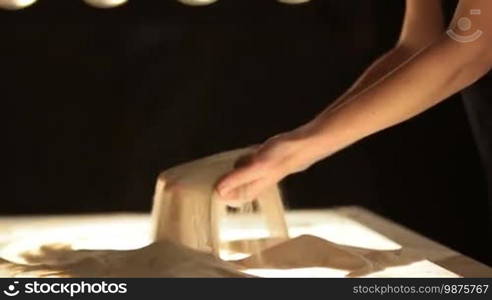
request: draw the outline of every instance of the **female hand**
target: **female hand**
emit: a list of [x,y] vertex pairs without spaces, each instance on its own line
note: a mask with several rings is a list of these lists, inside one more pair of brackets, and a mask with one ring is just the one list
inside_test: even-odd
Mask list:
[[219,194],[224,200],[241,199],[249,201],[253,200],[265,189],[277,183],[285,177],[291,174],[305,170],[314,163],[323,157],[325,152],[317,142],[312,130],[308,129],[308,126],[304,126],[295,130],[272,137],[256,148],[252,154],[240,160],[236,169],[225,175],[217,184],[217,190]]

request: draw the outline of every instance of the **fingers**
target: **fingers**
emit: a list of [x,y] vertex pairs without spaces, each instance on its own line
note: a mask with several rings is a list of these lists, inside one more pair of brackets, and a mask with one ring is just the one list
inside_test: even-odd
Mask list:
[[276,182],[270,178],[267,179],[266,177],[254,181],[240,187],[239,188],[241,192],[240,196],[242,196],[238,199],[248,202],[248,201],[252,201],[258,198],[260,194]]
[[264,177],[245,184],[239,186],[229,191],[226,198],[224,200],[228,202],[227,204],[232,206],[241,205],[248,202],[258,199],[261,193],[271,186],[276,183],[275,180],[270,179],[266,177]]
[[239,205],[255,200],[264,191],[271,186],[277,183],[281,178],[272,173],[266,172],[262,172],[261,169],[251,166],[236,170],[224,177],[222,182],[219,182],[218,188],[219,192],[221,187],[226,187],[222,190],[223,194],[218,193],[224,200],[229,202],[230,205],[236,204]]
[[239,168],[226,175],[221,179],[219,181],[217,185],[217,190],[220,196],[224,198],[230,198],[230,192],[241,186],[249,183],[256,180],[261,176],[260,169],[257,164],[251,164]]

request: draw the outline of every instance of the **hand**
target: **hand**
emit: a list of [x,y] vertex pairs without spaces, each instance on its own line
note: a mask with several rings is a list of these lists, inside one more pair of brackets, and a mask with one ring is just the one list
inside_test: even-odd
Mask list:
[[298,129],[272,137],[264,143],[256,148],[252,155],[242,158],[238,163],[236,169],[224,176],[217,184],[217,190],[219,194],[224,200],[241,199],[249,201],[254,200],[263,191],[267,188],[277,183],[288,175],[302,171],[306,169],[324,156],[324,151],[322,151],[310,131],[305,126]]

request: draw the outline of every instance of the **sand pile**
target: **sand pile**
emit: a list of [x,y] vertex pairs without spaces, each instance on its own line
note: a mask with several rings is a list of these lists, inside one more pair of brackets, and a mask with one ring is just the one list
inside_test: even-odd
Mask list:
[[250,153],[251,149],[241,149],[212,156],[176,167],[161,173],[157,182],[152,214],[155,242],[143,248],[132,250],[74,250],[68,245],[46,245],[35,251],[31,251],[21,254],[27,264],[16,264],[0,259],[0,276],[112,277],[251,277],[240,271],[247,269],[286,269],[316,267],[323,267],[348,271],[350,276],[362,275],[391,266],[415,261],[414,257],[402,255],[401,251],[379,251],[349,247],[335,244],[313,236],[302,236],[289,240],[283,214],[283,208],[278,187],[274,187],[261,196],[256,206],[247,206],[254,213],[262,213],[266,218],[266,225],[271,234],[269,238],[256,241],[237,241],[228,245],[229,249],[253,254],[248,258],[233,262],[226,262],[216,257],[221,243],[219,239],[218,220],[226,212],[225,205],[215,198],[214,185],[221,176],[233,168],[236,161],[246,154]]

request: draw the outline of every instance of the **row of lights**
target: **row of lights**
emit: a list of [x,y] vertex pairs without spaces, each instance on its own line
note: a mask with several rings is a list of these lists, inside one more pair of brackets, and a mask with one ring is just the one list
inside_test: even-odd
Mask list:
[[[6,9],[13,10],[21,9],[29,6],[35,3],[38,0],[0,0],[0,8]],[[86,3],[94,7],[101,8],[110,8],[114,7],[119,6],[127,2],[129,0],[82,0]],[[213,3],[218,0],[176,0],[182,3],[187,5],[196,6],[208,5]],[[291,4],[298,4],[305,3],[311,0],[276,0],[282,3]]]

